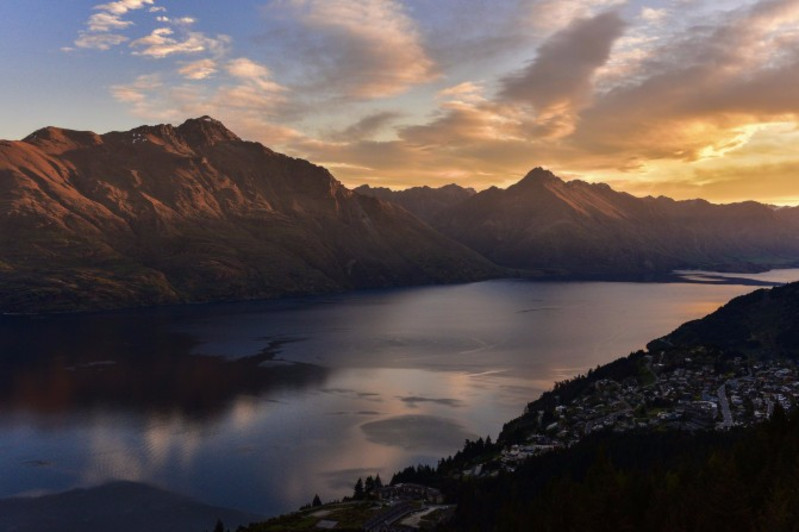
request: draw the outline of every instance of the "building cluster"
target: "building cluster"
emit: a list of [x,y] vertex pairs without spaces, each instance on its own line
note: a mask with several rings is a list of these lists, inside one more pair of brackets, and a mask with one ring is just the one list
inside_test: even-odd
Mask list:
[[738,357],[721,363],[702,352],[669,360],[664,354],[646,356],[642,365],[642,374],[619,382],[611,379],[597,380],[583,393],[573,400],[559,404],[552,412],[537,411],[529,414],[538,416],[539,431],[528,436],[526,443],[511,445],[503,449],[500,459],[502,467],[509,469],[531,456],[576,443],[586,435],[599,430],[625,431],[639,429],[672,428],[686,430],[723,430],[738,426],[747,426],[770,417],[778,403],[786,412],[799,403],[799,369],[794,361],[785,359],[752,362]]
[[379,500],[390,501],[422,501],[433,504],[443,504],[444,498],[440,490],[426,486],[410,483],[400,483],[379,488],[376,492]]

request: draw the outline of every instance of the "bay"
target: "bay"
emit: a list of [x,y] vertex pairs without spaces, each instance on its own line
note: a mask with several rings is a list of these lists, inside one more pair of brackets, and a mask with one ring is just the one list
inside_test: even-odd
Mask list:
[[146,482],[213,504],[268,515],[294,510],[318,493],[324,501],[349,494],[356,478],[379,474],[387,482],[393,472],[415,463],[431,463],[460,449],[465,438],[496,437],[505,422],[521,414],[525,405],[555,383],[634,351],[686,321],[710,313],[731,298],[753,290],[752,282],[785,282],[799,279],[799,269],[752,274],[685,273],[690,282],[662,283],[493,281],[461,285],[423,287],[278,301],[204,305],[63,316],[0,318],[0,497],[43,494],[119,480]]

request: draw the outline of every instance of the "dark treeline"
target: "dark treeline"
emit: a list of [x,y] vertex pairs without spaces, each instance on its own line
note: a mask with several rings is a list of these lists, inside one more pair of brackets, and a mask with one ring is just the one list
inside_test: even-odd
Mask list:
[[470,464],[477,463],[482,463],[491,458],[495,457],[501,450],[501,446],[491,440],[489,435],[485,440],[481,437],[473,441],[466,438],[463,449],[459,450],[455,455],[439,460],[437,467],[422,464],[407,467],[393,475],[390,484],[393,485],[403,483],[414,483],[436,488],[449,493],[455,493],[461,471]]
[[513,473],[502,473],[492,478],[465,480],[449,486],[452,499],[459,504],[454,519],[442,530],[465,531],[594,530],[622,531],[627,530],[725,530],[799,530],[799,414],[788,418],[779,408],[770,421],[751,429],[720,433],[657,432],[653,433],[608,433],[593,435],[572,448],[531,459]]
[[346,501],[360,501],[377,497],[377,492],[383,487],[383,483],[378,473],[376,477],[368,476],[365,481],[359,477],[355,483],[352,496],[343,498]]

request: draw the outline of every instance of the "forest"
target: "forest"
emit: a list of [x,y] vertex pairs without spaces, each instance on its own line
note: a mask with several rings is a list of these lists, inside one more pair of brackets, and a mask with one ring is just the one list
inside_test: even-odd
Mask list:
[[625,530],[725,530],[796,530],[799,512],[799,414],[788,415],[779,406],[769,421],[752,428],[720,432],[692,433],[677,431],[623,433],[605,432],[592,435],[571,448],[531,458],[514,472],[500,472],[494,477],[453,479],[447,472],[469,452],[478,452],[480,446],[472,442],[456,456],[440,462],[437,470],[427,467],[409,468],[397,474],[393,481],[424,482],[442,489],[457,506],[454,519],[439,529],[444,531]]

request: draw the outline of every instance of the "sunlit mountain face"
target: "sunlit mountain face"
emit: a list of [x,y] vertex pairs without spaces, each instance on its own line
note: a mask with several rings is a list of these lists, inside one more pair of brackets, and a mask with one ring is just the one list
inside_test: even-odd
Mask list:
[[51,127],[39,129],[23,140],[0,144],[0,251],[0,312],[37,312],[68,311],[233,299],[259,299],[361,288],[475,280],[501,274],[501,270],[474,252],[438,233],[398,206],[351,192],[322,167],[277,153],[257,143],[243,141],[218,121],[206,116],[188,120],[179,126],[157,125],[103,135]]
[[498,5],[477,0],[432,2],[389,0],[365,4],[348,0],[270,0],[235,6],[188,4],[165,0],[77,1],[55,5],[39,0],[0,6],[0,53],[6,81],[0,89],[4,117],[0,138],[17,139],[47,124],[95,131],[124,130],[141,123],[180,122],[206,113],[219,119],[243,137],[324,165],[348,186],[364,184],[402,188],[415,185],[439,186],[453,182],[476,189],[513,184],[535,165],[551,168],[563,177],[606,182],[625,192],[682,199],[701,197],[718,203],[752,199],[781,206],[799,202],[793,179],[797,170],[796,83],[799,70],[795,54],[799,8],[793,0],[675,2],[667,0],[524,0]]

